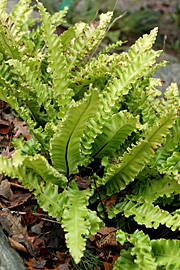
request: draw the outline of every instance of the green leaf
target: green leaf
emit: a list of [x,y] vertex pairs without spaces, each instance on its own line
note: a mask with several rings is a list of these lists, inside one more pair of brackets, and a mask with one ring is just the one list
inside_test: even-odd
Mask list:
[[176,212],[171,214],[167,211],[161,209],[158,205],[154,206],[152,203],[148,203],[134,202],[130,199],[126,198],[110,209],[110,216],[111,218],[118,214],[119,213],[123,212],[126,217],[132,216],[133,215],[136,222],[141,225],[145,225],[148,228],[153,228],[157,229],[158,228],[160,224],[164,224],[173,231],[174,231],[180,227],[180,215]]
[[123,249],[122,251],[121,249],[121,252],[120,257],[118,257],[113,266],[113,270],[129,270],[131,269],[136,270],[140,270],[141,268],[134,262],[134,258],[131,254],[130,249],[127,250],[127,251]]
[[157,264],[155,261],[154,255],[152,251],[151,242],[149,236],[144,234],[143,231],[135,231],[135,233],[131,235],[130,236],[128,240],[128,241],[134,245],[134,246],[131,251],[131,254],[136,256],[135,262],[137,263],[140,268],[140,269],[144,270],[148,269],[149,270],[153,270],[157,269]]
[[107,195],[111,195],[116,192],[125,188],[127,184],[134,180],[134,179],[143,168],[153,155],[156,148],[161,145],[163,141],[165,136],[168,134],[169,130],[172,126],[175,118],[176,118],[176,110],[172,109],[170,112],[165,115],[163,115],[159,122],[154,125],[154,126],[149,128],[146,132],[145,138],[136,145],[132,147],[129,151],[124,154],[119,163],[115,165],[111,164],[107,166],[107,170],[100,184],[105,185]]
[[97,218],[97,214],[96,211],[93,211],[89,210],[88,217],[87,217],[89,221],[90,225],[89,234],[89,238],[91,234],[94,235],[96,234],[100,227],[104,227],[105,225],[103,221],[98,217]]
[[151,240],[152,250],[156,259],[158,266],[164,266],[166,267],[162,269],[171,270],[178,270],[180,267],[180,241],[178,240],[172,239],[174,240],[161,239],[157,239],[159,240]]
[[167,137],[165,142],[163,144],[157,151],[154,157],[151,161],[153,166],[158,167],[156,168],[161,169],[162,165],[163,167],[167,161],[168,158],[173,154],[174,150],[178,147],[179,143],[180,129],[180,119],[179,117],[171,129]]
[[67,178],[62,174],[61,174],[53,167],[49,164],[46,158],[39,154],[37,154],[33,156],[26,156],[26,157],[23,162],[23,163],[27,168],[31,168],[36,174],[41,176],[42,178],[43,179],[48,182],[51,182],[58,185],[59,187],[63,187],[67,186],[64,184],[67,182]]
[[143,171],[141,177],[139,176],[137,177],[138,181],[134,184],[132,189],[133,195],[133,200],[139,201],[141,199],[146,202],[152,202],[156,200],[160,197],[166,196],[169,197],[174,193],[174,194],[178,194],[180,191],[180,186],[175,180],[172,176],[164,175],[161,176],[158,171],[158,175],[153,176],[151,173],[152,168],[149,172],[150,173],[149,175],[143,174]]
[[66,192],[66,196],[68,197],[68,200],[66,205],[64,205],[64,210],[63,215],[62,226],[67,233],[65,235],[67,247],[68,247],[73,258],[77,265],[77,263],[79,263],[85,249],[86,244],[86,240],[85,236],[90,234],[89,233],[89,220],[87,220],[88,212],[87,206],[88,204],[88,200],[91,193],[89,190],[86,190],[80,191],[77,186],[75,182],[74,180],[69,186]]
[[135,130],[137,121],[137,118],[135,118],[130,114],[121,111],[117,114],[113,115],[105,124],[102,129],[102,134],[98,135],[95,140],[93,145],[92,152],[92,156],[97,158],[101,158],[105,156],[111,156],[116,150],[120,148],[120,147],[131,133]]
[[86,95],[86,99],[83,100],[83,102],[77,102],[70,107],[65,118],[58,128],[57,131],[51,141],[51,156],[53,164],[57,170],[66,175],[69,175],[77,171],[76,170],[78,165],[83,162],[84,157],[81,156],[80,149],[81,145],[80,144],[81,138],[88,122],[88,119],[94,116],[96,112],[99,102],[99,95],[98,91],[94,90],[93,89],[92,94]]

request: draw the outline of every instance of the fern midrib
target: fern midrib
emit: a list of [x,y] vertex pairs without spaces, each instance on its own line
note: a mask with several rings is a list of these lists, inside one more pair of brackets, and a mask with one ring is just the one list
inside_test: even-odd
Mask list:
[[[56,213],[59,213],[57,212],[61,213],[62,211],[62,206],[60,206],[58,202],[56,204],[55,200],[52,200],[50,196],[47,196],[45,192],[44,193],[39,185],[39,189],[38,186],[35,187],[41,195],[42,196],[46,198],[46,202],[52,202],[48,204],[52,206],[52,209],[54,206],[54,210],[55,209],[59,209],[59,211],[57,210]],[[59,221],[60,220],[59,218],[59,214],[58,217],[58,218],[56,217]]]
[[[175,256],[170,254],[169,256],[169,254],[165,254],[157,253],[153,252],[156,258],[157,257],[161,257],[159,258],[163,257],[166,258],[166,257],[175,259],[176,261],[179,260],[180,262],[180,257],[179,256]],[[170,263],[173,264],[177,264],[175,263]]]
[[92,96],[93,95],[91,95],[87,103],[87,104],[86,108],[85,108],[83,113],[81,114],[72,131],[67,142],[65,155],[65,159],[67,171],[67,178],[69,175],[69,170],[68,159],[69,145],[71,141],[72,135],[73,137],[74,132],[76,129],[79,123],[83,116],[86,112],[91,102]]
[[[129,126],[129,124],[127,123],[125,124],[119,128],[107,142],[107,144],[106,142],[103,146],[93,157],[94,158],[109,144],[117,134],[120,130],[126,126]],[[119,145],[120,146],[123,142]],[[118,150],[118,147],[117,148]]]

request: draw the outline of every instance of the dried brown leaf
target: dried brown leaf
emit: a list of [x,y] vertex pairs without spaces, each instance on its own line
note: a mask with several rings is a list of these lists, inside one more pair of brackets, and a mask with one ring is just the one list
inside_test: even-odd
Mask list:
[[10,129],[10,125],[9,121],[7,121],[0,119],[0,134],[3,134],[4,135],[8,133]]
[[19,192],[17,193],[12,195],[10,199],[11,201],[10,206],[7,207],[10,209],[12,209],[18,206],[22,205],[31,198],[32,194],[33,193],[23,193]]
[[19,118],[15,118],[13,122],[14,126],[14,130],[15,134],[14,137],[17,138],[21,135],[20,134],[22,134],[22,136],[28,140],[32,139],[33,137],[33,136],[29,134],[29,131],[26,125],[25,121],[22,122],[17,119]]
[[19,251],[23,252],[28,253],[26,248],[24,247],[25,246],[20,243],[9,237],[9,241],[11,245],[11,247]]
[[12,189],[11,191],[11,186],[10,182],[6,179],[5,180],[1,182],[0,187],[0,195],[9,200],[10,198],[13,194]]
[[115,204],[118,197],[118,193],[115,193],[117,194],[113,194],[112,196],[107,197],[102,200],[103,203],[105,203],[107,212],[111,206],[112,205],[114,205]]
[[24,238],[28,236],[27,231],[27,227],[23,227],[21,223],[21,216],[13,215],[12,214],[10,210],[6,208],[5,208],[1,210],[3,211],[2,212],[0,216],[0,222],[2,225],[3,229],[5,229],[10,237],[15,238],[13,239]]
[[45,266],[44,261],[37,261],[33,259],[30,259],[30,261],[26,261],[24,258],[25,263],[29,266],[28,267],[27,269],[32,270],[40,270],[38,269],[47,270],[59,270],[59,268],[55,267],[57,268],[52,269],[46,268],[48,267],[43,266],[43,263]]
[[82,177],[80,177],[76,175],[75,176],[74,178],[79,189],[82,190],[86,189],[90,187],[92,182],[91,179],[90,180],[88,176]]
[[102,227],[98,230],[98,234],[99,233],[102,235],[106,235],[112,232],[115,232],[117,229],[113,227]]
[[10,151],[8,145],[5,150],[4,148],[3,151],[1,153],[2,156],[6,157],[7,155],[8,159],[11,158],[12,158],[12,156],[15,151],[15,150]]
[[69,256],[69,254],[57,251],[56,254],[58,258],[59,263],[64,264],[68,264],[71,260],[72,258],[70,254]]
[[109,234],[105,236],[104,235],[101,239],[97,239],[95,242],[96,246],[99,248],[103,248],[108,246],[117,247],[118,247],[118,244],[116,240],[116,236],[115,232],[113,232]]
[[105,270],[112,270],[113,268],[113,264],[112,263],[104,262],[103,262]]

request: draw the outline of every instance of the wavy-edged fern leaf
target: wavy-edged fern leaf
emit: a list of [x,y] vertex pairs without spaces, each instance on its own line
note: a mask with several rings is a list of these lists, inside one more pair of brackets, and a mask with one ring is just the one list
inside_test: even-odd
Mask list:
[[14,59],[12,59],[7,62],[12,66],[20,73],[21,77],[24,77],[24,82],[22,78],[21,80],[21,84],[29,90],[27,91],[31,91],[37,95],[37,101],[39,105],[40,107],[42,103],[46,103],[49,98],[50,100],[53,96],[53,94],[51,88],[46,84],[41,83],[40,79],[37,77],[40,75],[37,71],[37,74],[28,66],[24,63]]
[[92,151],[92,156],[97,158],[101,158],[105,156],[109,156],[113,154],[121,145],[130,134],[134,131],[136,127],[137,119],[130,114],[122,111],[117,114],[113,115],[106,123],[103,127],[102,130],[102,134],[98,135],[95,140],[93,144]]
[[9,58],[16,59],[20,59],[20,55],[18,46],[17,45],[9,28],[5,27],[5,25],[0,22],[0,51],[3,55],[5,60],[6,59]]
[[55,168],[50,165],[45,157],[39,154],[33,155],[35,156],[30,156],[22,157],[18,154],[17,156],[16,152],[18,151],[16,151],[13,156],[13,164],[17,166],[20,159],[21,160],[22,160],[21,164],[25,165],[27,168],[31,168],[37,175],[41,176],[41,177],[44,181],[51,182],[54,184],[56,184],[60,187],[66,188],[65,187],[65,183],[67,182],[67,178],[62,174],[59,173]]
[[[136,263],[139,267],[139,269],[146,270],[146,269],[150,270],[154,270],[157,269],[157,264],[155,261],[154,255],[152,251],[151,242],[149,236],[144,234],[143,231],[139,231],[137,230],[132,234],[130,234],[124,233],[121,229],[116,232],[116,237],[117,241],[122,242],[122,236],[123,238],[123,242],[130,242],[133,246],[131,249],[131,255],[135,256],[134,259],[134,263]],[[125,253],[122,253],[122,255],[118,258],[116,263],[114,264],[120,266],[122,263],[123,259],[123,255]],[[125,269],[127,268],[123,268],[121,269]]]
[[168,134],[169,130],[172,126],[175,118],[176,118],[176,109],[171,109],[173,110],[162,117],[159,122],[152,127],[151,126],[144,137],[144,140],[141,140],[138,144],[134,146],[127,152],[123,156],[118,164],[108,164],[106,172],[101,182],[102,185],[105,185],[107,195],[111,195],[118,190],[121,190],[125,188],[127,184],[134,180],[135,176],[144,168],[145,164],[149,161],[151,156],[154,154],[154,150],[159,146],[160,146],[163,141],[165,136]]
[[66,196],[68,196],[68,200],[66,205],[64,207],[63,217],[62,222],[62,226],[67,233],[65,235],[67,247],[69,248],[70,252],[76,263],[79,263],[80,259],[83,255],[83,251],[85,250],[86,240],[85,236],[90,234],[89,233],[89,221],[87,220],[88,212],[87,206],[88,204],[88,200],[91,193],[89,190],[86,190],[80,191],[77,186],[75,182],[71,183],[66,191]]
[[131,252],[129,248],[128,250],[123,249],[122,251],[121,249],[121,253],[120,257],[118,257],[113,266],[113,270],[127,270],[131,269],[135,270],[139,270],[141,269],[134,261],[134,257],[135,256],[131,255]]
[[177,175],[178,177],[180,170],[180,152],[175,152],[177,151],[173,152],[172,156],[171,156],[167,159],[165,163],[163,163],[161,169],[158,170],[161,172],[166,173],[170,175],[172,174],[176,176]]
[[97,214],[96,211],[92,211],[88,209],[88,214],[87,218],[89,222],[90,226],[89,224],[90,228],[89,226],[89,237],[92,233],[92,235],[96,234],[100,227],[104,227],[105,224],[104,223],[98,216],[97,218]]
[[164,267],[161,269],[174,270],[178,270],[180,266],[180,241],[176,240],[159,239],[155,240],[150,240],[148,236],[141,231],[136,231],[132,234],[128,234],[122,231],[121,229],[116,232],[117,237],[117,241],[121,242],[123,236],[123,243],[129,242],[134,246],[128,249],[128,251],[122,250],[120,256],[115,262],[114,267],[113,265],[113,270],[117,270],[122,269],[127,270],[133,267],[132,269],[156,269],[160,267]]
[[153,255],[150,239],[149,236],[144,234],[143,231],[137,231],[132,235],[130,236],[129,241],[129,242],[133,244],[134,246],[132,249],[131,254],[136,256],[135,261],[138,265],[139,265],[140,269],[144,270],[149,269],[153,270],[157,269],[157,263],[155,262],[155,258],[153,257],[154,253]]
[[114,207],[113,206],[110,210],[110,217],[112,217],[114,212],[115,215],[121,212],[124,212],[124,215],[127,217],[134,215],[134,220],[139,224],[143,225],[143,224],[148,228],[153,228],[157,229],[158,228],[160,224],[164,224],[168,227],[173,231],[174,231],[180,227],[180,215],[177,213],[173,213],[171,214],[167,211],[163,210],[157,205],[155,206],[151,203],[146,203],[148,202],[142,203],[141,202],[137,203],[134,202],[130,199],[124,199]]
[[173,194],[178,194],[180,191],[180,186],[172,176],[164,175],[160,175],[158,170],[154,176],[152,176],[150,170],[149,172],[149,176],[147,172],[147,174],[142,172],[142,174],[138,175],[137,178],[138,181],[133,185],[132,184],[133,199],[137,201],[141,199],[146,202],[153,202],[159,198],[164,196],[169,197]]
[[151,162],[152,162],[152,166],[156,166],[159,170],[161,167],[172,154],[174,150],[175,149],[177,148],[179,144],[180,128],[180,119],[179,117],[171,129],[170,132],[167,137],[166,140],[161,147],[161,148],[158,149],[154,157]]
[[[18,36],[19,34],[19,29],[29,26],[27,24],[27,22],[30,18],[31,12],[32,14],[33,7],[29,7],[31,0],[20,0],[14,7],[10,14],[9,15],[9,19],[12,24],[13,22],[13,25],[11,25],[11,31],[13,34]],[[27,31],[29,29],[22,29]],[[18,31],[18,35],[17,33]]]
[[[45,9],[41,3],[38,3],[38,7],[41,15],[42,17],[42,28],[44,31],[44,36],[45,40],[47,43],[47,50],[49,54],[50,67],[54,75],[54,80],[53,89],[57,95],[65,94],[65,92],[66,88],[67,90],[69,73],[64,71],[67,67],[65,55],[63,54],[62,53],[63,47],[61,43],[60,37],[59,37],[54,33],[56,29],[55,25],[51,23],[53,17],[47,12],[46,13]],[[60,11],[59,15],[61,19],[61,23],[67,11],[67,7],[64,11]],[[59,23],[60,25],[60,19],[59,21],[58,19]]]
[[0,3],[0,9],[1,17],[4,21],[5,20],[7,16],[6,11],[6,6],[7,0],[1,0]]
[[135,42],[135,44],[131,46],[130,50],[128,51],[128,55],[131,60],[135,60],[133,59],[136,58],[138,54],[140,54],[146,51],[146,50],[151,48],[154,43],[155,42],[158,31],[158,29],[156,26],[150,33],[149,35],[145,34]]
[[[61,221],[62,220],[63,208],[67,201],[67,198],[64,192],[60,193],[59,194],[58,185],[55,185],[50,182],[48,182],[44,183],[42,182],[38,185],[34,183],[34,189],[35,187],[34,194],[38,203],[43,210],[48,212],[48,214],[59,221]],[[30,186],[29,182],[28,184],[28,188]]]
[[180,242],[179,240],[171,239],[173,240],[167,239],[159,239],[155,240],[151,240],[152,251],[153,251],[158,266],[164,266],[166,270],[178,270],[180,267]]
[[89,118],[94,116],[96,112],[99,102],[99,94],[97,90],[93,90],[91,94],[87,95],[83,102],[77,102],[72,106],[69,109],[65,118],[62,122],[57,129],[57,131],[51,141],[51,155],[53,164],[57,170],[65,174],[65,175],[69,175],[75,172],[78,165],[82,164],[84,158],[80,152],[80,141],[87,124]]
[[[28,169],[25,165],[14,166],[12,160],[7,158],[0,155],[0,172],[4,172],[7,175],[14,178],[14,177],[18,177],[19,179],[25,187],[28,187],[30,191],[34,190],[34,194],[39,204],[44,210],[44,211],[48,211],[49,215],[50,215],[60,221],[63,211],[63,206],[65,205],[66,201],[67,200],[64,192],[59,194],[58,185],[54,185],[53,183],[47,181],[46,183],[42,182],[39,175],[44,176],[43,174],[47,172],[50,175],[47,169],[45,171],[41,171],[41,174],[39,170],[39,169],[44,170],[45,169],[44,165],[43,168],[37,166],[38,175],[34,171],[36,170],[29,169],[31,166],[31,168],[34,166],[30,165]],[[42,157],[38,160],[43,160]],[[44,162],[37,162],[42,164]],[[44,161],[45,164],[48,161]],[[48,177],[47,175],[47,179],[48,181]]]

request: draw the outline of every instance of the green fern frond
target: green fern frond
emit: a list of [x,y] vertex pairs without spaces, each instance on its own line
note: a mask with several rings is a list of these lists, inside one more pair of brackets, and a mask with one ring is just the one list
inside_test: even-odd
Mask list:
[[63,21],[63,19],[65,15],[68,11],[68,7],[66,6],[64,9],[63,13],[61,9],[60,11],[54,13],[51,17],[51,23],[56,27],[60,25],[61,25],[61,24]]
[[173,194],[178,194],[180,191],[180,186],[175,180],[172,176],[165,175],[161,176],[159,173],[152,178],[152,175],[147,175],[142,172],[142,176],[137,176],[138,181],[136,183],[133,187],[132,191],[133,193],[133,200],[139,201],[141,199],[146,202],[153,202],[159,198],[164,196],[169,197]]
[[166,162],[167,158],[168,158],[172,155],[174,150],[178,147],[179,143],[180,131],[180,119],[179,117],[171,129],[167,137],[165,142],[163,144],[157,151],[154,157],[151,161],[152,166],[156,167],[161,170],[161,166]]
[[101,88],[101,84],[104,89],[104,83],[101,83],[104,79],[108,80],[110,76],[110,73],[109,66],[111,62],[114,58],[114,56],[110,55],[105,55],[101,54],[96,58],[92,59],[82,67],[79,70],[71,79],[71,86],[73,89],[76,95],[83,91],[83,87],[85,92],[86,89],[85,86],[90,84],[91,83],[100,90]]
[[[60,193],[59,192],[58,187],[59,189],[58,185],[55,185],[50,182],[43,183],[43,182],[38,185],[34,183],[34,187],[35,189],[34,194],[36,198],[38,203],[43,210],[48,212],[48,214],[59,221],[63,220],[62,219],[63,209],[64,206],[67,202],[67,198],[64,192]],[[28,182],[28,186],[32,184],[31,183],[29,184]],[[22,184],[24,184],[23,181]]]
[[139,54],[143,53],[147,50],[151,49],[151,48],[154,43],[155,42],[158,31],[158,28],[156,27],[152,30],[151,30],[150,34],[144,34],[143,37],[139,38],[135,43],[136,44],[132,45],[128,52],[128,57],[132,60],[134,60],[137,56]]
[[89,230],[89,237],[92,235],[90,234],[94,235],[96,234],[100,227],[104,227],[105,224],[104,223],[98,216],[97,218],[97,214],[96,211],[92,211],[88,209],[88,214],[87,218],[88,220],[90,225]]
[[124,87],[128,89],[130,84],[136,82],[137,78],[143,75],[149,67],[155,63],[157,57],[160,55],[161,51],[158,51],[156,52],[152,50],[147,50],[149,51],[146,51],[141,54],[137,54],[137,55],[132,61],[128,62],[127,66],[123,67],[124,66],[119,66],[116,71],[116,74],[119,79],[119,83],[121,87],[120,87],[119,91]]
[[91,94],[87,94],[82,102],[77,102],[72,106],[70,107],[68,112],[63,121],[59,126],[56,133],[53,137],[51,141],[51,156],[53,164],[57,170],[66,175],[69,175],[75,172],[77,168],[77,166],[83,163],[84,158],[80,152],[80,142],[89,119],[95,115],[99,102],[99,94],[97,90],[93,90]]
[[121,249],[121,253],[120,257],[118,257],[113,266],[113,270],[121,270],[119,269],[126,270],[132,269],[135,270],[141,270],[141,269],[134,261],[134,257],[135,256],[131,255],[131,252],[129,248],[128,250],[123,249],[122,251]]
[[171,270],[178,270],[180,267],[180,241],[178,240],[172,239],[174,240],[161,239],[157,239],[159,240],[151,240],[151,244],[153,253],[157,263],[159,267],[163,266],[166,267],[162,269]]
[[[50,215],[60,221],[61,220],[61,216],[63,212],[63,207],[66,201],[65,193],[63,193],[59,194],[58,185],[55,185],[50,182],[46,182],[46,183],[41,182],[40,178],[35,172],[34,174],[34,170],[28,169],[26,166],[22,165],[18,166],[14,166],[13,162],[12,160],[7,158],[0,155],[0,172],[4,172],[7,175],[13,178],[18,177],[19,179],[25,187],[28,187],[30,191],[34,190],[34,194],[36,197],[39,204],[44,210],[44,211],[48,211],[49,215]],[[48,172],[48,173],[50,177],[50,171],[45,168],[46,164],[43,168],[44,171],[40,172],[37,167],[37,170],[39,175],[43,176],[45,175],[45,171]],[[43,165],[47,163],[47,161],[43,161],[45,162],[38,162],[38,165],[44,163]],[[28,166],[33,168],[32,164]],[[46,177],[47,181],[51,180]],[[42,157],[38,160],[43,160]]]
[[[67,88],[68,83],[67,79],[69,75],[68,72],[64,72],[64,71],[67,67],[65,56],[65,55],[62,54],[63,47],[61,43],[60,38],[54,33],[56,30],[56,26],[51,23],[52,19],[52,17],[49,13],[45,11],[45,9],[41,3],[38,3],[38,5],[39,11],[42,17],[42,28],[44,31],[44,37],[47,44],[47,52],[49,53],[50,67],[52,71],[54,74],[54,84],[53,89],[56,93],[57,94],[63,94],[64,92]],[[61,19],[61,23],[67,11],[67,7],[64,11],[60,11],[59,15]],[[60,24],[60,19],[59,22]]]
[[26,64],[14,59],[10,60],[7,62],[12,66],[19,72],[21,77],[24,77],[24,81],[23,83],[23,79],[20,78],[22,85],[24,85],[24,87],[28,88],[28,90],[33,92],[36,96],[37,94],[37,101],[39,105],[40,106],[45,103],[48,101],[46,100],[53,98],[53,93],[50,87],[46,84],[41,83],[40,78],[37,77],[40,75],[37,71],[37,75],[29,66],[26,66]]
[[159,239],[157,240],[150,240],[148,236],[141,231],[136,231],[132,234],[128,234],[123,232],[121,229],[116,232],[117,240],[119,242],[121,242],[123,236],[123,242],[129,242],[134,246],[128,249],[128,251],[122,250],[120,256],[115,262],[113,269],[114,270],[122,269],[127,270],[133,267],[132,269],[156,269],[160,267],[164,267],[161,269],[173,270],[171,269],[178,270],[180,266],[180,241],[176,240]]
[[149,77],[153,76],[154,72],[157,71],[158,68],[161,68],[166,66],[168,62],[168,61],[163,60],[162,62],[158,63],[156,63],[152,66],[145,72],[143,76],[145,77],[143,78],[151,78]]
[[7,0],[1,0],[0,3],[0,9],[1,19],[3,19],[5,21],[8,15],[6,12],[6,8]]
[[[152,251],[151,242],[149,236],[144,234],[143,231],[140,231],[136,230],[133,234],[127,235],[127,239],[126,242],[128,241],[135,247],[132,247],[131,252],[132,255],[135,256],[134,262],[138,265],[140,269],[144,270],[148,269],[149,270],[153,270],[157,269],[157,264],[155,261],[154,255]],[[117,230],[117,242],[119,237]]]
[[16,97],[16,95],[9,95],[8,91],[8,87],[11,90],[13,89],[13,84],[12,86],[9,82],[2,78],[0,78],[0,80],[4,82],[4,83],[7,87],[1,87],[0,96],[1,100],[5,101],[6,102],[16,111],[20,114],[22,119],[25,121],[29,128],[29,129],[33,135],[34,135],[38,142],[40,142],[40,143],[44,149],[48,149],[49,147],[45,142],[45,135],[42,134],[43,129],[42,126],[38,127],[35,126],[37,126],[37,122],[32,118],[30,111],[30,107],[28,106],[28,102],[25,103],[24,106],[19,106],[18,101],[18,100]]
[[13,178],[17,177],[18,169],[14,168],[13,167],[13,162],[12,160],[7,158],[8,157],[2,157],[4,156],[0,155],[0,172],[3,173],[4,173],[9,176]]
[[163,210],[157,205],[155,206],[151,203],[136,203],[131,200],[132,199],[124,199],[114,207],[111,208],[110,213],[110,217],[113,217],[113,212],[115,216],[116,215],[121,212],[123,212],[126,217],[132,216],[133,214],[135,220],[138,224],[143,225],[143,224],[148,228],[153,228],[157,229],[158,228],[160,224],[164,224],[173,231],[174,231],[179,228],[180,228],[180,215],[177,213],[173,213],[171,214],[167,211]]
[[180,170],[180,152],[178,152],[174,151],[172,155],[168,158],[167,158],[166,162],[162,164],[162,166],[159,170],[160,173],[167,173],[169,175],[174,174],[172,175],[176,175],[175,176],[179,174]]
[[19,48],[10,30],[6,25],[1,22],[0,23],[0,51],[3,55],[5,60],[6,59],[8,58],[15,59],[20,59],[20,57]]
[[[108,12],[105,14],[101,14],[98,26],[96,27],[92,24],[89,26],[84,23],[79,23],[75,25],[75,37],[70,43],[68,48],[67,49],[67,62],[69,67],[67,68],[70,70],[73,68],[81,61],[90,54],[91,51],[97,47],[103,38],[105,34],[107,26],[107,25],[110,21],[112,17],[112,12]],[[78,52],[77,51],[82,53],[76,53]]]
[[[46,158],[39,154],[37,154],[33,156],[26,156],[23,160],[23,166],[24,164],[27,168],[31,168],[37,175],[40,175],[43,180],[47,182],[52,182],[52,183],[64,188],[65,188],[65,183],[67,182],[67,178],[63,175],[61,174],[54,168],[49,164]],[[13,155],[14,162],[16,162],[16,158],[15,160]]]
[[0,10],[1,12],[5,12],[6,10],[6,8],[7,0],[2,0],[0,3]]
[[89,235],[89,227],[90,227],[88,219],[87,221],[88,211],[87,207],[88,203],[88,200],[91,193],[89,190],[86,190],[80,191],[77,186],[75,182],[76,181],[73,181],[66,191],[66,196],[68,196],[68,200],[66,205],[64,205],[64,209],[62,222],[62,226],[67,233],[65,235],[67,247],[68,247],[72,256],[76,263],[79,263],[80,259],[83,255],[83,251],[85,250],[86,240],[84,236]]
[[[50,22],[55,19],[53,18],[55,17],[51,17],[51,15],[45,11],[45,9],[41,3],[38,4],[38,5],[40,13],[42,16],[42,21],[43,19],[42,26],[43,31],[45,38],[44,36],[47,46],[47,51],[49,55],[49,63],[50,61],[49,68],[50,70],[53,74],[53,84],[52,89],[55,93],[56,97],[58,97],[59,111],[59,118],[63,118],[69,107],[69,106],[73,104],[72,97],[74,94],[73,90],[68,88],[70,75],[70,69],[68,65],[67,64],[66,54],[62,52],[64,48],[62,43],[61,42],[61,38],[55,34],[54,33],[56,29],[55,25]],[[60,16],[62,20],[65,15],[67,11],[67,8],[65,8],[64,11],[60,11],[59,16]],[[60,19],[58,19],[59,24],[60,23]]]
[[151,78],[146,81],[145,79],[142,86],[142,78],[139,78],[130,91],[125,101],[127,105],[129,110],[132,114],[137,115],[135,114],[141,115],[141,123],[146,125],[151,126],[154,124],[155,119],[159,119],[160,115],[161,114],[157,113],[158,107],[160,107],[160,100],[156,98],[159,97],[162,93],[155,88],[160,85],[161,85],[161,81],[162,80],[158,79]]
[[122,46],[122,44],[126,43],[126,41],[122,41],[120,40],[112,44],[107,45],[102,51],[102,52],[99,53],[100,56],[102,54],[103,55],[107,53],[112,49],[114,49],[118,47]]
[[163,141],[165,136],[168,134],[169,130],[172,126],[175,118],[176,118],[176,110],[172,108],[171,112],[170,112],[163,116],[158,123],[148,129],[145,136],[144,135],[144,140],[140,140],[140,142],[127,152],[123,156],[118,164],[109,164],[106,169],[104,176],[100,184],[105,185],[107,195],[111,195],[118,190],[121,190],[125,188],[127,184],[134,180],[138,173],[143,169],[145,165],[150,159],[154,154],[154,150],[159,146],[160,146]]
[[138,119],[133,117],[132,115],[126,112],[121,111],[117,114],[113,115],[106,123],[103,127],[102,130],[102,134],[98,135],[95,140],[93,144],[92,152],[92,156],[96,158],[101,158],[105,156],[112,156],[115,151],[120,147],[127,138],[136,128],[136,124]]
[[[19,36],[19,29],[23,28],[24,26],[27,27],[27,22],[30,18],[31,12],[32,14],[33,7],[29,7],[31,0],[20,0],[14,7],[9,16],[10,23],[13,23],[13,25],[11,25],[11,31],[13,34],[13,36],[17,35],[17,31],[18,33]],[[29,29],[23,29],[27,31]]]
[[176,83],[170,83],[172,84],[168,87],[166,89],[164,93],[164,97],[169,101],[167,103],[165,100],[164,104],[165,102],[165,107],[166,109],[170,109],[173,105],[174,106],[179,110],[180,103],[179,96],[179,92],[178,87]]

